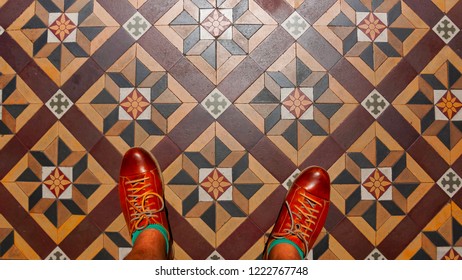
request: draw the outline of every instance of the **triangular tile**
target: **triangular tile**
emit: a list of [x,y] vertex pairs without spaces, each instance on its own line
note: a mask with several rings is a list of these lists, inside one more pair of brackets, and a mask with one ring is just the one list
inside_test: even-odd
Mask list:
[[260,178],[254,174],[251,170],[247,169],[244,173],[239,176],[239,178],[235,178],[233,183],[238,184],[261,184],[262,182]]
[[262,22],[258,20],[258,19],[253,13],[248,10],[237,20],[236,20],[234,24],[250,24],[261,25],[262,23]]
[[448,63],[446,62],[440,67],[434,75],[439,81],[442,84],[447,88],[449,88],[448,85],[449,79]]

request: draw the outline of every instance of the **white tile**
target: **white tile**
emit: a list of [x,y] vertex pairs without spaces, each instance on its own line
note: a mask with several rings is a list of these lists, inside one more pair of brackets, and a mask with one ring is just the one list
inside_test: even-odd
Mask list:
[[201,104],[207,111],[211,115],[216,119],[224,112],[225,112],[227,108],[231,105],[231,103],[218,89],[214,89],[201,103]]
[[59,119],[73,106],[73,103],[66,95],[62,90],[58,90],[46,103],[47,108]]
[[451,19],[445,15],[433,28],[433,30],[447,45],[460,31],[459,27],[453,23]]
[[126,31],[136,40],[137,40],[147,32],[152,26],[152,24],[146,20],[146,18],[138,12],[136,12],[123,26]]
[[296,11],[290,15],[282,24],[282,26],[294,39],[298,39],[301,36],[310,28],[310,24],[297,12]]
[[452,198],[460,189],[462,186],[462,179],[451,167],[450,169],[446,171],[444,175],[437,181],[437,185],[445,191],[448,196]]
[[361,104],[372,116],[376,119],[387,109],[390,104],[377,90],[373,90],[363,101]]

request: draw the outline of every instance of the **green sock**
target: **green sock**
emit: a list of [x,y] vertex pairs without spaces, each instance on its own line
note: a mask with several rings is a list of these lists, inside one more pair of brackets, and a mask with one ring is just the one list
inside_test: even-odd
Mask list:
[[169,251],[169,246],[168,233],[167,231],[162,225],[158,224],[149,224],[147,227],[141,230],[138,230],[133,233],[132,238],[132,244],[135,244],[135,242],[141,232],[147,229],[154,229],[159,231],[163,236],[165,239],[167,256]]
[[281,239],[276,239],[271,242],[268,248],[267,252],[268,256],[270,252],[276,245],[286,243],[284,244],[289,244],[295,247],[297,250],[301,258],[302,259],[306,258],[305,257],[302,250],[297,244],[290,240],[285,238],[279,238]]

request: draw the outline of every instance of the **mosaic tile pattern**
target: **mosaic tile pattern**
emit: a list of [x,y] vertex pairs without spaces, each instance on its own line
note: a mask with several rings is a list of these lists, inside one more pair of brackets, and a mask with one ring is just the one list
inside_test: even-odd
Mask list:
[[168,0],[160,3],[154,0],[4,0],[0,5],[0,259],[122,259],[131,249],[131,242],[118,201],[117,182],[122,155],[132,146],[142,146],[158,159],[166,186],[165,193],[177,259],[259,259],[286,192],[299,172],[311,164],[327,168],[332,182],[331,207],[325,226],[308,257],[312,259],[462,259],[462,16],[462,1],[398,0],[382,1],[350,0]]

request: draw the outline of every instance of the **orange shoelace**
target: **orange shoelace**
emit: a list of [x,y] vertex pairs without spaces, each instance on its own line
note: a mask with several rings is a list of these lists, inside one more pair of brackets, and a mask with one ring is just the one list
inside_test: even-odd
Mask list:
[[[163,198],[159,194],[152,192],[146,192],[142,194],[143,190],[152,185],[146,181],[150,179],[146,177],[138,179],[125,182],[126,184],[131,186],[126,188],[128,192],[127,198],[127,202],[131,205],[130,209],[136,210],[130,214],[131,218],[129,223],[133,225],[132,232],[143,229],[150,223],[147,223],[141,227],[141,223],[146,219],[154,218],[158,217],[157,213],[161,212],[165,207]],[[149,199],[157,197],[162,203],[160,209],[151,209],[152,202],[148,202],[148,198]]]
[[320,210],[315,209],[316,205],[323,207],[320,203],[310,198],[302,192],[301,194],[302,198],[298,200],[301,206],[295,205],[294,209],[298,212],[292,212],[289,204],[286,200],[285,202],[291,221],[291,229],[286,229],[281,233],[277,233],[273,234],[274,239],[279,239],[284,238],[291,235],[295,236],[300,239],[303,243],[305,248],[305,254],[307,254],[309,250],[308,241],[312,232],[314,231]]

